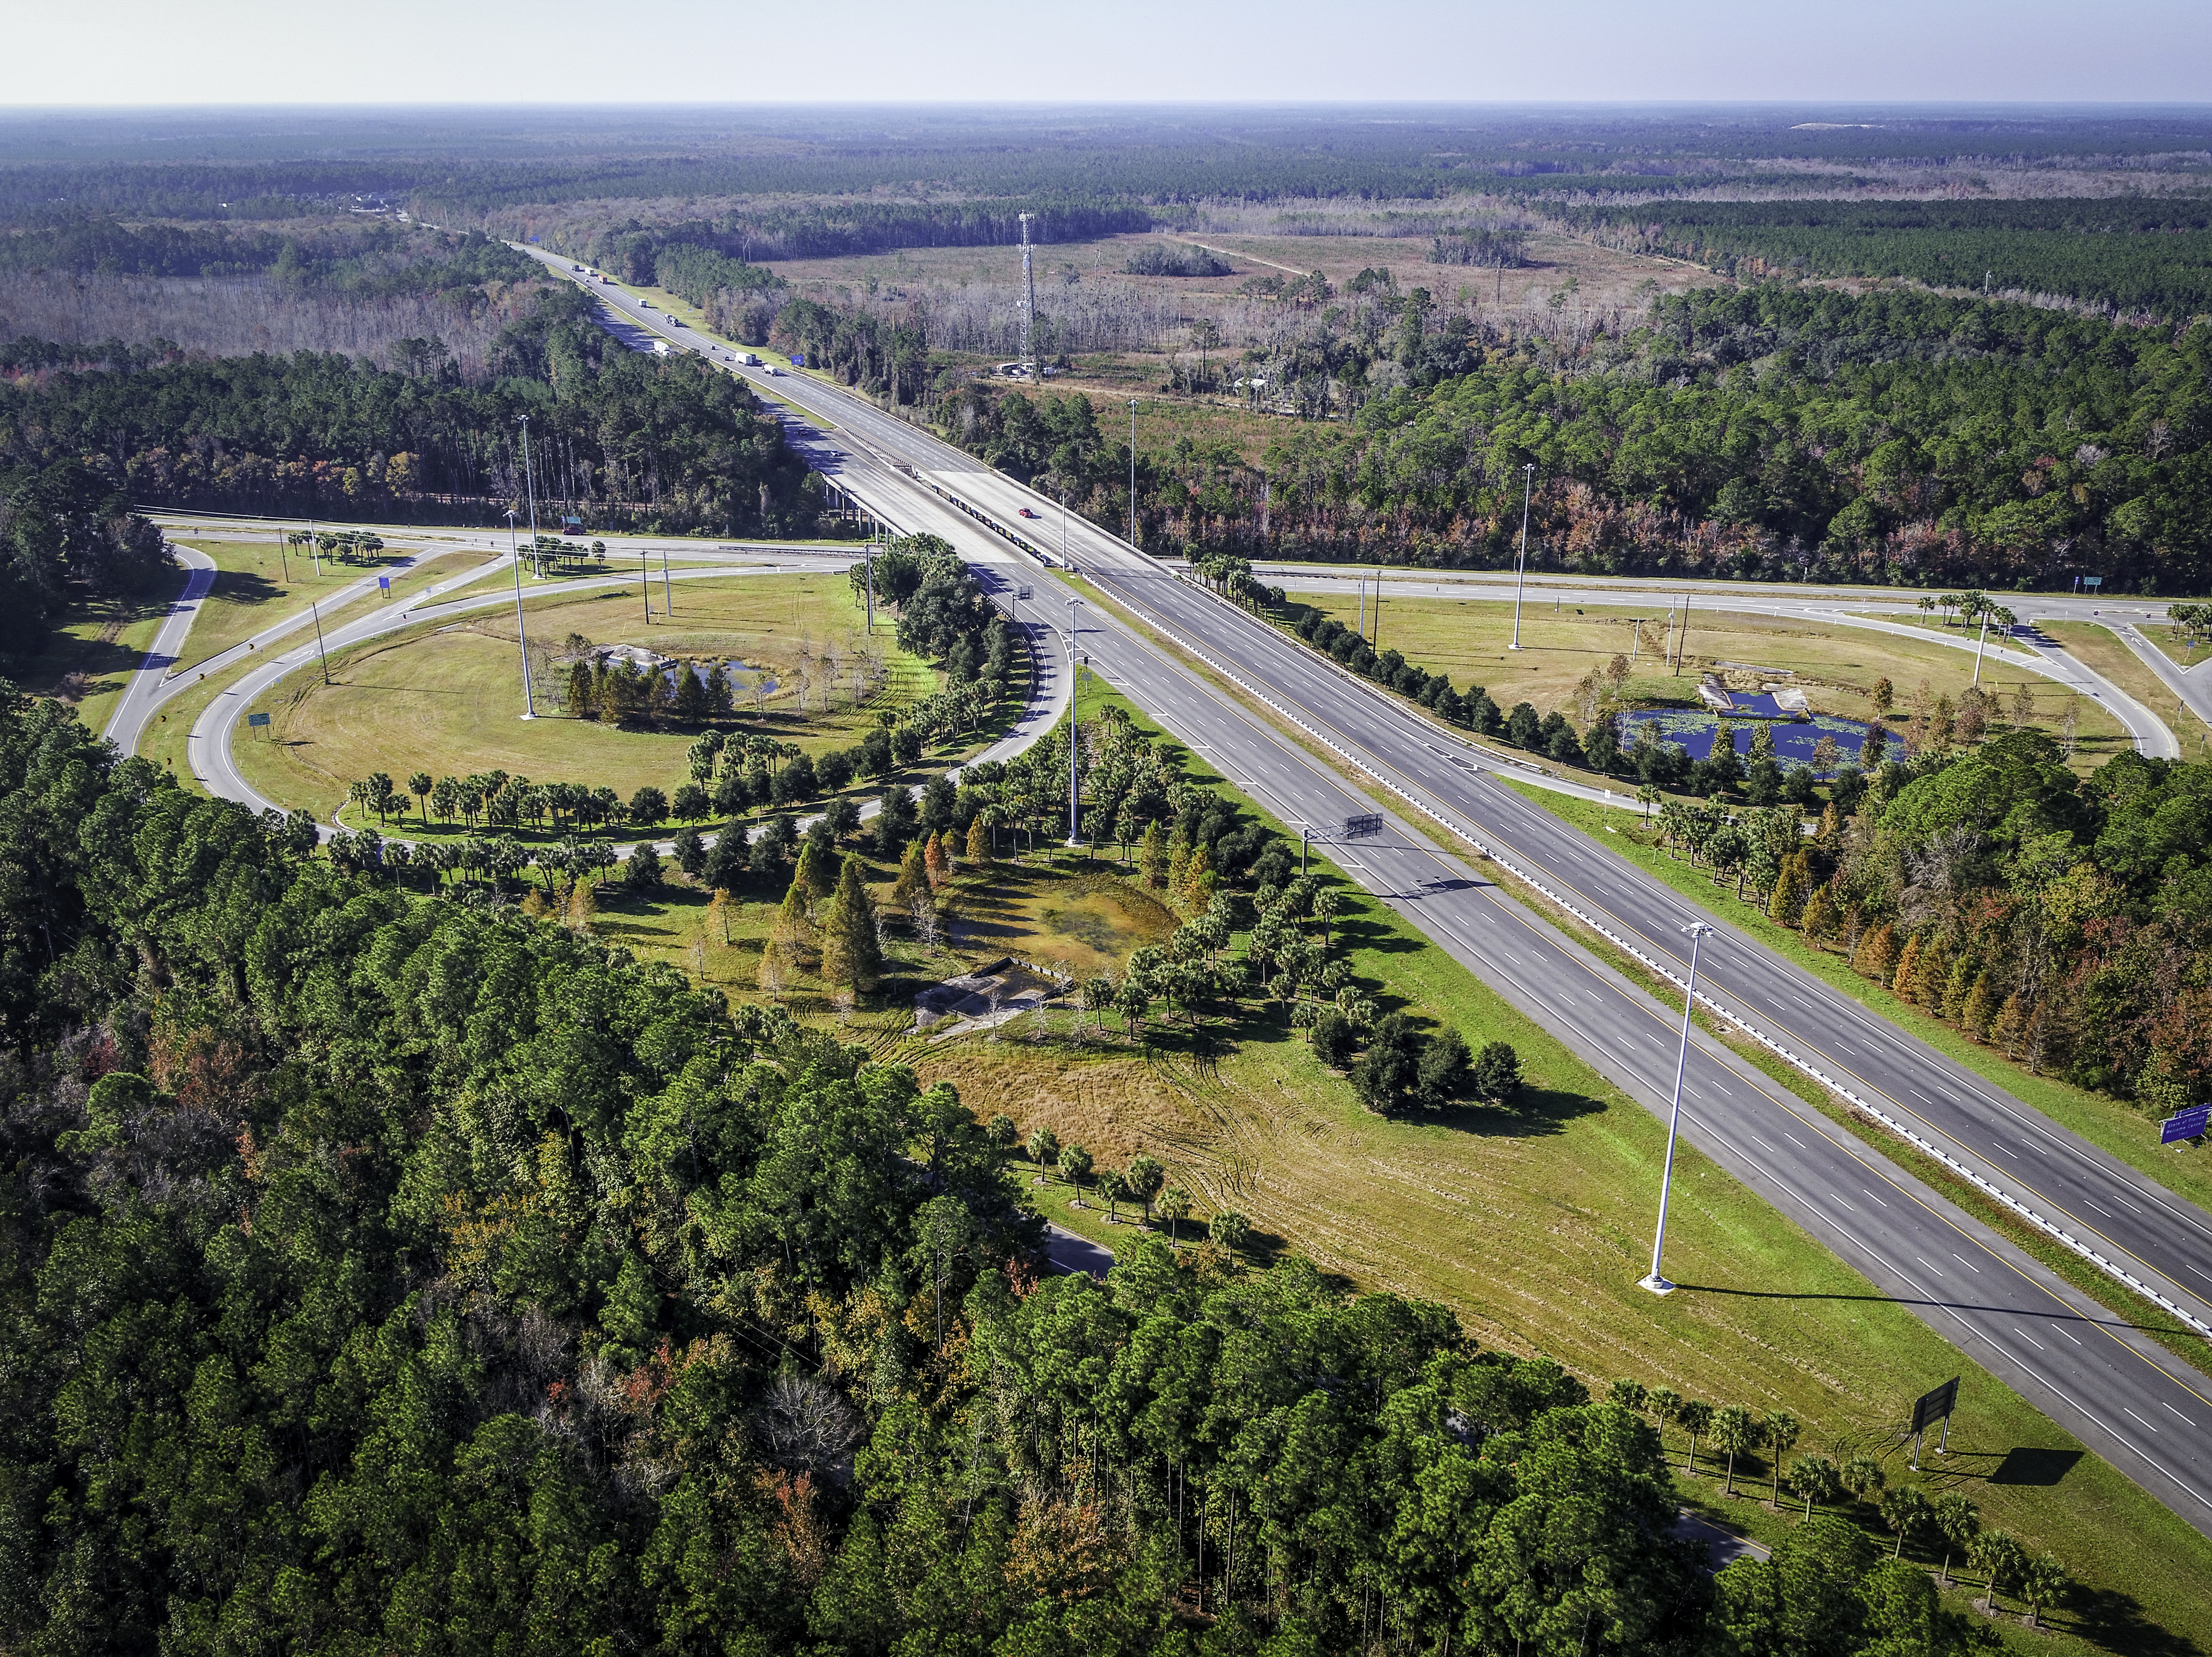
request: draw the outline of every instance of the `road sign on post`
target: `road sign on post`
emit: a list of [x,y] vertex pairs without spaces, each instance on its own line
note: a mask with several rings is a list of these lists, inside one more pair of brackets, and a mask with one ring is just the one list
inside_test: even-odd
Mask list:
[[1380,834],[1383,826],[1383,816],[1378,813],[1346,817],[1342,832],[1345,838],[1352,839],[1370,836]]
[[2208,1120],[2212,1120],[2212,1104],[2198,1104],[2164,1120],[2161,1124],[2160,1144],[2166,1144],[2203,1137],[2208,1131]]
[[380,592],[389,592],[391,589],[391,583],[389,576],[379,576],[378,580],[379,588]]
[[1960,1380],[1955,1377],[1924,1394],[1915,1401],[1911,1430],[1914,1439],[1913,1469],[1918,1470],[1921,1442],[1926,1426],[1941,1418],[1943,1424],[1938,1448],[1938,1454],[1947,1454],[1948,1418],[1955,1408]]

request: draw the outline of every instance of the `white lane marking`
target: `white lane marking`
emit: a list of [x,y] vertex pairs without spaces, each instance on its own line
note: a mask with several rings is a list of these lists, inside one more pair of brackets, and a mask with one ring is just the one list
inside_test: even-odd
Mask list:
[[2031,1337],[2026,1335],[2024,1332],[2014,1326],[2014,1332],[2039,1351],[2046,1350],[2040,1343],[2037,1342]]
[[2063,1335],[2078,1346],[2083,1344],[2061,1326],[2054,1323],[2051,1326],[2058,1332]]
[[1764,1148],[1771,1153],[1778,1155],[1771,1144],[1754,1133],[1750,1136]]
[[2160,1430],[2127,1406],[2122,1406],[2124,1413],[2126,1413],[2155,1434]]
[[2117,1218],[2109,1210],[2105,1209],[2093,1200],[2084,1197],[2081,1200],[2087,1206],[2104,1215],[2107,1217]]
[[1802,1150],[1808,1150],[1810,1148],[1804,1145],[1802,1142],[1799,1141],[1792,1135],[1784,1130],[1784,1137]]
[[1863,1193],[1879,1205],[1886,1208],[1890,1205],[1868,1189],[1863,1188]]
[[2014,1160],[2018,1160],[2016,1154],[1997,1142],[1992,1142],[1993,1147],[2001,1153],[2006,1155]]
[[1979,1268],[1976,1266],[1970,1261],[1953,1252],[1951,1257],[1979,1275]]
[[1856,1212],[1856,1208],[1836,1193],[1831,1191],[1830,1195],[1832,1199],[1850,1211]]
[[2194,1427],[2195,1423],[2191,1418],[2188,1417],[2170,1404],[2161,1399],[2160,1405],[2186,1424]]
[[1938,1269],[1934,1267],[1923,1259],[1915,1256],[1916,1260],[1924,1267],[1940,1278],[1946,1275]]

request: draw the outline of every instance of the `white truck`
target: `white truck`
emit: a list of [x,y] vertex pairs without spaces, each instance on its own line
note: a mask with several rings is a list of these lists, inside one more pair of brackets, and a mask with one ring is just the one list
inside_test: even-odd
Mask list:
[[655,355],[665,355],[670,354],[671,349],[670,343],[664,339],[656,338],[652,343],[652,350]]

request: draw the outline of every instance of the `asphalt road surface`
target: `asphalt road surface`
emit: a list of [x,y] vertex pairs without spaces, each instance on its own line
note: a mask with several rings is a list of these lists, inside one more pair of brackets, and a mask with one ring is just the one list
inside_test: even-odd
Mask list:
[[[1701,1150],[2197,1526],[2212,1534],[2212,1396],[2203,1379],[1702,1035],[1692,1043],[1684,1131]],[[1703,913],[1620,858],[1497,784],[1478,750],[1086,524],[1070,525],[1069,546],[1080,574],[1423,814],[1447,824],[1668,967],[1687,953],[1679,928]],[[1700,957],[1700,991],[1789,1056],[1916,1121],[1939,1150],[1988,1170],[1993,1187],[2098,1249],[2193,1316],[2212,1318],[2212,1304],[2181,1281],[2202,1262],[2212,1290],[2212,1229],[2203,1215],[1733,930],[1722,926]],[[1675,1014],[1389,811],[1380,836],[1334,848],[1342,867],[1642,1103],[1661,1109],[1673,1079]],[[783,374],[764,386],[835,422],[817,459],[846,489],[906,531],[929,530],[1004,565],[1005,540],[975,515],[1056,549],[1057,507],[856,397],[811,378]],[[1285,821],[1328,828],[1373,809],[1371,798],[1100,604],[1088,604],[1076,646],[1113,683]],[[1023,558],[997,579],[1024,584],[1058,612],[1069,592],[1039,563]],[[1787,1284],[1686,1286],[1685,1292],[1790,1294]]]

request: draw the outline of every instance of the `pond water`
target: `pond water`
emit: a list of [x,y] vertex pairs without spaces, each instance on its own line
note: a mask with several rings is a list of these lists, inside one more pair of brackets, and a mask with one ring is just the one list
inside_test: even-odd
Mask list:
[[[1844,762],[1857,762],[1870,727],[1867,723],[1822,713],[1804,720],[1793,719],[1777,708],[1771,695],[1730,692],[1735,713],[1731,722],[1735,747],[1742,756],[1749,754],[1755,727],[1763,723],[1771,730],[1776,757],[1785,768],[1797,764],[1814,766],[1814,746],[1823,735],[1833,737]],[[1633,710],[1621,715],[1621,740],[1625,748],[1633,746],[1638,724],[1653,724],[1660,739],[1680,746],[1694,761],[1711,757],[1720,721],[1718,713],[1704,709],[1668,709]]]
[[[737,658],[724,659],[723,669],[735,697],[741,700],[751,697],[755,693],[757,683],[761,695],[773,695],[779,688],[778,682],[766,669],[755,668]],[[676,683],[676,674],[687,670],[704,683],[712,663],[704,663],[696,665],[680,662],[665,670],[665,674],[672,686]]]

